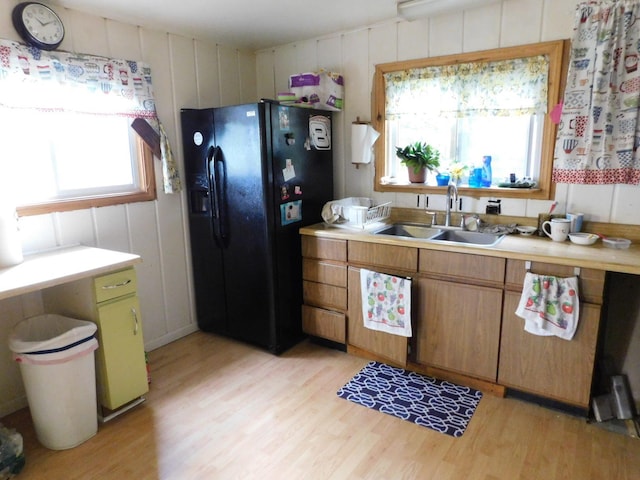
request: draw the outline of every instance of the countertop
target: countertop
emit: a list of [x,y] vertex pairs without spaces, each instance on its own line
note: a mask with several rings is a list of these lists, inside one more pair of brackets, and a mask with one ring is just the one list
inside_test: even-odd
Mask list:
[[360,230],[334,227],[322,223],[300,228],[300,234],[326,238],[341,239],[392,245],[413,247],[462,253],[468,253],[505,258],[535,261],[632,274],[640,275],[640,245],[634,243],[627,249],[613,249],[604,246],[600,240],[590,246],[575,245],[569,241],[557,242],[536,235],[526,236],[515,234],[506,235],[497,245],[490,247],[415,239],[372,234],[369,230]]
[[43,252],[25,256],[23,262],[17,265],[0,269],[0,300],[36,291],[80,279],[102,274],[129,267],[141,262],[140,256],[132,254],[92,247],[79,246],[63,247]]

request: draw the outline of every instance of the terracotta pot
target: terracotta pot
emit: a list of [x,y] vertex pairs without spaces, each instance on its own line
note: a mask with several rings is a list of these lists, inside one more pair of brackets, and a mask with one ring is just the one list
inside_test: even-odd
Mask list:
[[417,173],[415,172],[413,167],[406,167],[408,168],[409,180],[411,183],[424,183],[426,179],[426,168],[421,169]]

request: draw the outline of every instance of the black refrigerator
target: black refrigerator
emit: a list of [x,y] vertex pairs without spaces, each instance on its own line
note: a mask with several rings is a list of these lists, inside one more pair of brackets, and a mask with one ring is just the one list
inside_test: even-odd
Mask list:
[[300,227],[320,222],[322,206],[333,198],[331,112],[265,102],[208,109],[181,109],[181,118],[188,202],[193,277],[198,326],[202,330],[219,334],[257,345],[278,354],[301,340],[302,271]]

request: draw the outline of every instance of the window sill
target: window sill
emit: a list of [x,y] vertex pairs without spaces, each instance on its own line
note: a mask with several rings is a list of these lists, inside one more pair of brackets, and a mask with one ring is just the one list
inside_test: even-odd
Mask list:
[[[550,198],[551,193],[541,188],[504,188],[500,187],[482,188],[475,188],[462,185],[457,187],[459,195],[461,195],[478,198],[483,197],[495,197],[506,198],[527,199],[546,200]],[[446,194],[447,187],[424,184],[408,184],[395,183],[393,184],[377,184],[375,190],[381,192],[409,193],[422,194]]]

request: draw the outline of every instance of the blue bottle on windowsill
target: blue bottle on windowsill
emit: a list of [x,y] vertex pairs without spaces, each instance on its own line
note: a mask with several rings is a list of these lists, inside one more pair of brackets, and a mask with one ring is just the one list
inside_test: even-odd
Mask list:
[[481,186],[484,187],[491,187],[492,181],[492,169],[491,164],[492,156],[484,156],[483,159],[482,171]]

